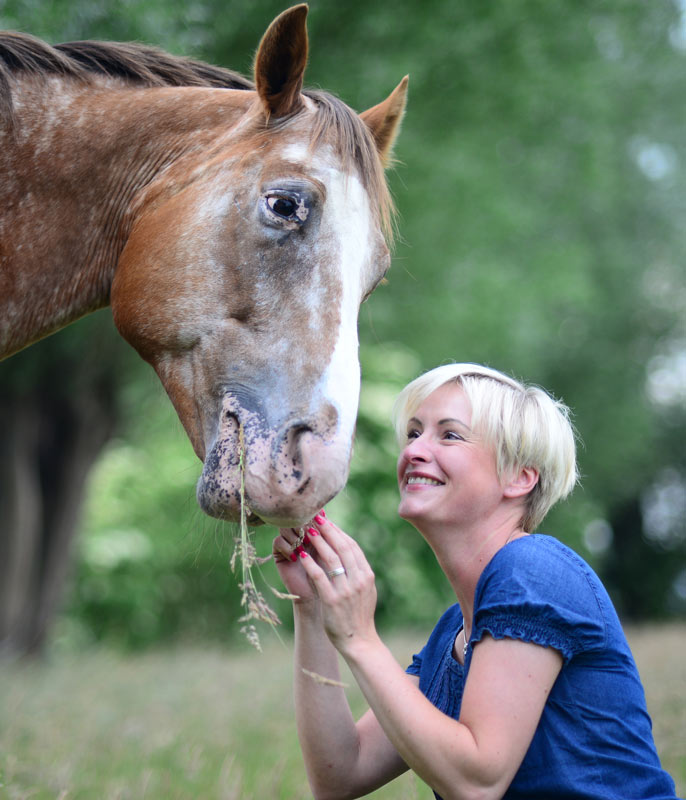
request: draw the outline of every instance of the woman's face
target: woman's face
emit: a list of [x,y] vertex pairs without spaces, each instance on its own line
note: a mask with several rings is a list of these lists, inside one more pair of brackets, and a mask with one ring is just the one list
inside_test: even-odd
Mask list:
[[472,413],[469,401],[459,384],[448,383],[435,390],[421,405],[408,423],[407,442],[398,459],[397,472],[400,494],[399,515],[421,529],[427,525],[477,522],[485,518],[503,500],[503,488],[497,473],[494,453],[471,428]]

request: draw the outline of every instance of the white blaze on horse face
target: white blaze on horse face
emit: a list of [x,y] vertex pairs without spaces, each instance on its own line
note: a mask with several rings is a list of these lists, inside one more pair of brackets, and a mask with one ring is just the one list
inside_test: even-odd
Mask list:
[[[327,197],[322,221],[322,225],[336,245],[334,249],[338,261],[336,271],[341,283],[339,318],[339,328],[334,338],[335,344],[330,361],[323,373],[319,385],[319,399],[334,406],[338,413],[337,439],[351,443],[358,409],[360,384],[357,323],[365,276],[368,272],[368,264],[373,255],[375,241],[372,228],[372,214],[367,193],[358,176],[342,172],[337,157],[331,151],[314,159],[312,165],[317,176],[326,184]],[[308,158],[306,147],[300,145],[287,148],[283,154],[286,159],[295,161]],[[317,297],[311,297],[312,308],[316,310]]]
[[371,213],[366,191],[356,176],[343,176],[339,172],[327,190],[333,213],[333,222],[338,243],[339,267],[342,284],[342,292],[340,312],[340,326],[334,351],[329,365],[322,377],[322,394],[337,407],[339,414],[339,435],[351,441],[355,425],[359,400],[360,382],[360,372],[358,348],[358,317],[362,291],[362,279],[370,253],[370,225]]

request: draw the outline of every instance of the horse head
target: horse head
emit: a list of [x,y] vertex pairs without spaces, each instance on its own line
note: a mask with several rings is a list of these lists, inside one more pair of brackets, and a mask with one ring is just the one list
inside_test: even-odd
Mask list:
[[204,149],[190,148],[152,182],[140,197],[112,286],[111,301],[117,328],[157,371],[204,466],[197,487],[198,502],[209,515],[236,520],[242,496],[249,509],[249,522],[286,526],[303,524],[342,488],[347,478],[359,395],[357,320],[360,304],[382,278],[390,263],[387,235],[390,203],[383,173],[404,111],[407,78],[380,104],[359,115],[329,94],[302,90],[307,55],[306,5],[287,10],[273,21],[260,43],[255,60],[255,91],[208,90],[205,104],[216,103],[214,117],[222,119],[221,102],[232,106]]

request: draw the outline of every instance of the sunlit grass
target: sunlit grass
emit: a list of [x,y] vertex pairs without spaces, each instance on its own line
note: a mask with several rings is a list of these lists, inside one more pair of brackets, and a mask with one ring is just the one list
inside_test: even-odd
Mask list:
[[645,688],[649,712],[653,721],[653,733],[664,768],[672,775],[677,785],[677,794],[681,797],[686,797],[686,625],[675,625],[656,627],[648,626],[628,630],[629,639]]
[[[268,631],[261,634],[263,653],[258,653],[243,639],[233,652],[191,647],[124,656],[102,651],[76,655],[62,655],[45,664],[5,666],[0,684],[0,798],[46,800],[151,798],[187,800],[280,798],[287,800],[310,797],[296,734],[292,693],[292,643],[280,643]],[[375,797],[424,800],[434,796],[409,774],[392,786],[376,793]],[[359,714],[364,706],[359,694],[351,687],[349,696]],[[399,645],[395,651],[403,662],[409,660],[411,647]]]
[[[104,651],[57,655],[45,664],[5,664],[0,685],[0,797],[9,799],[62,800],[111,799],[246,800],[270,798],[297,800],[310,797],[296,735],[291,687],[292,645],[266,633],[262,638],[263,653],[257,653],[244,640],[231,652],[215,648],[183,647],[129,657]],[[682,795],[686,787],[686,755],[684,751],[686,715],[686,629],[676,626],[631,630],[630,636],[645,685],[656,738],[664,765],[672,774]],[[430,800],[434,795],[410,773],[371,797],[398,800]],[[406,664],[423,637],[391,636],[391,644],[400,662]],[[350,676],[344,672],[352,705],[359,714],[365,705]]]

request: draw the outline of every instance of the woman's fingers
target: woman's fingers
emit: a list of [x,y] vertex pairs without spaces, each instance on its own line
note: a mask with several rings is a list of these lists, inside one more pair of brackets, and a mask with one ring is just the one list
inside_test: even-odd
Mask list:
[[300,562],[313,590],[323,605],[324,611],[325,626],[330,635],[338,626],[332,622],[340,612],[335,611],[343,595],[347,594],[348,584],[346,574],[330,578],[327,573],[326,565],[321,566],[303,550],[298,556]]
[[[311,544],[305,528],[296,529],[294,528],[282,528],[273,548],[273,553],[275,558],[287,559],[294,562],[297,561],[297,555],[305,546]],[[277,557],[277,548],[280,554]],[[276,543],[278,539],[278,546]]]
[[[313,589],[320,601],[324,626],[329,638],[342,654],[358,636],[368,637],[374,633],[374,614],[376,603],[376,591],[373,573],[357,544],[328,520],[317,521],[317,529],[309,534],[312,551],[319,563],[304,550],[299,553],[299,560]],[[363,562],[358,562],[358,550]]]
[[305,544],[309,544],[309,539],[304,533],[292,528],[280,529],[280,535],[274,540],[273,547],[273,554],[276,560],[289,560],[293,562],[297,561],[297,555],[303,548]]
[[326,583],[328,579],[324,568],[316,563],[315,559],[309,556],[307,552],[302,550],[298,555],[303,568],[314,586],[317,593],[321,596],[322,592],[326,587]]
[[294,551],[290,536],[279,535],[273,540],[272,551],[276,565],[281,578],[289,593],[297,597],[296,603],[303,605],[316,601],[316,592],[305,571],[298,562],[300,553],[304,553],[303,547],[299,546]]
[[288,542],[292,549],[303,543],[305,531],[303,528],[281,528],[279,532],[286,542]]
[[309,539],[312,547],[319,558],[323,570],[327,573],[342,567],[347,571],[356,568],[356,561],[347,548],[343,547],[336,547],[336,543],[332,543],[327,540],[323,534],[322,530],[323,524],[317,533],[309,533]]
[[276,563],[292,560],[291,556],[293,553],[293,547],[287,538],[283,535],[283,531],[280,531],[280,535],[273,540],[272,551]]
[[[301,558],[307,574],[317,589],[321,585],[326,587],[330,583],[345,581],[361,582],[367,579],[373,580],[373,573],[362,550],[356,541],[320,512],[316,515],[311,524],[303,529],[288,528],[280,530],[280,536],[274,540],[273,552],[277,561],[296,561]],[[306,561],[311,555],[310,562]]]
[[[356,569],[365,572],[371,569],[361,548],[357,542],[327,518],[318,516],[314,518],[321,536],[329,549],[317,547],[317,552],[325,558],[324,551],[329,555],[326,562],[329,566],[329,570],[341,564],[347,569]],[[310,533],[310,539],[314,544],[314,538]],[[338,561],[334,560],[337,555]]]

